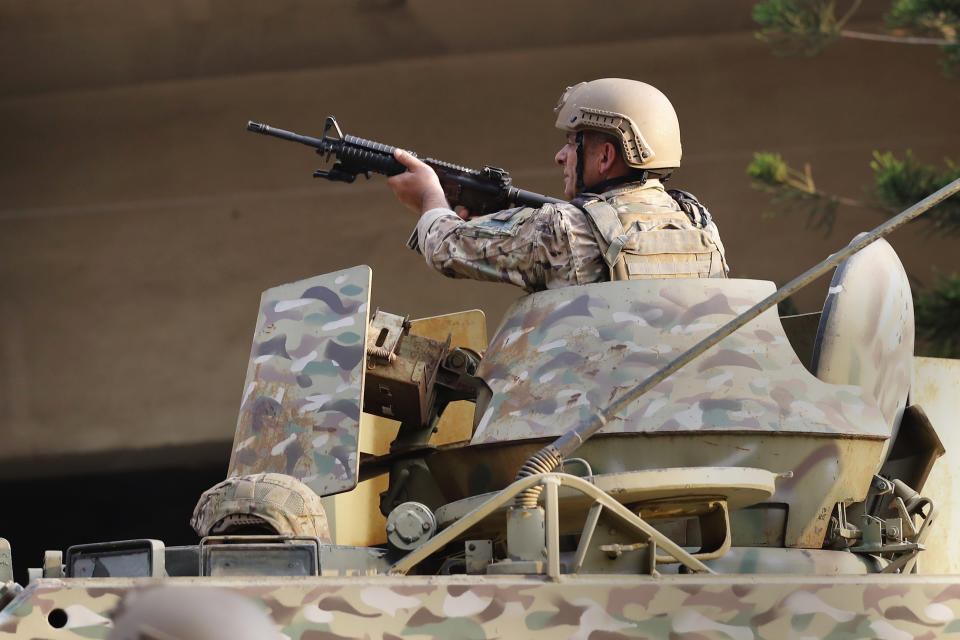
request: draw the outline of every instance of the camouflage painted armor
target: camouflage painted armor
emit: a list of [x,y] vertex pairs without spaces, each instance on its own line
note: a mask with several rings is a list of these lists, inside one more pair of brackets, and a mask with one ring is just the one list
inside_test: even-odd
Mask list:
[[[510,209],[465,222],[447,209],[435,209],[425,213],[418,224],[416,234],[420,249],[428,264],[447,276],[511,283],[529,292],[611,280],[611,270],[605,258],[606,248],[597,240],[602,234],[584,211],[572,204],[548,204],[536,209],[522,208]],[[641,254],[670,254],[671,258],[652,277],[681,277],[696,276],[681,261],[686,255],[679,255],[680,244],[663,243],[663,235],[645,235],[677,224],[695,235],[701,251],[693,252],[687,260],[696,260],[694,253],[712,257],[725,267],[722,245],[715,225],[709,221],[702,230],[695,226],[657,180],[649,180],[644,184],[632,183],[604,193],[603,197],[621,214],[627,214],[625,227],[631,228],[630,241],[621,245]]]

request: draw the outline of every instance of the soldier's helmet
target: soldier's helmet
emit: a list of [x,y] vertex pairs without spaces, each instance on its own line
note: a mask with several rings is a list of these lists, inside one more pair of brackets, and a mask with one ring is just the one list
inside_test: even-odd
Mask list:
[[268,640],[279,637],[272,619],[261,607],[242,595],[225,589],[179,585],[167,585],[148,589],[131,591],[121,602],[114,616],[114,625],[107,640]]
[[629,167],[641,169],[679,168],[682,154],[679,125],[675,110],[667,97],[652,85],[633,80],[616,78],[604,78],[578,84],[567,88],[554,110],[557,114],[556,127],[567,132],[594,130],[610,134],[619,140],[624,160]]
[[237,533],[254,533],[315,536],[326,542],[330,541],[328,522],[319,496],[302,482],[288,475],[277,473],[263,473],[229,478],[204,492],[194,510],[191,525],[200,536]]

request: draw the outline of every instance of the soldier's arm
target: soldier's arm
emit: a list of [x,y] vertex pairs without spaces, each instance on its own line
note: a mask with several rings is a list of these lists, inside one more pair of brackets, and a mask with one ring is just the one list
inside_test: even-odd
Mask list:
[[391,177],[386,180],[387,185],[392,189],[399,200],[408,208],[420,215],[430,210],[438,208],[449,209],[450,205],[447,201],[435,171],[430,167],[413,156],[400,149],[396,149],[393,154],[397,161],[407,167],[407,171]]
[[605,270],[589,227],[579,230],[562,205],[547,204],[539,208],[520,208],[506,210],[466,222],[440,210],[425,213],[418,225],[420,247],[428,264],[446,276],[510,283],[531,292],[545,289],[605,280]]

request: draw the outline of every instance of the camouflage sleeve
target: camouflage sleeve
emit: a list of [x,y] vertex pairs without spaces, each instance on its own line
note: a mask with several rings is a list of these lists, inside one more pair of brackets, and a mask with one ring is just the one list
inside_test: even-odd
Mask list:
[[545,205],[539,209],[525,208],[509,209],[465,222],[453,214],[440,216],[438,209],[426,213],[418,226],[420,246],[427,263],[448,277],[504,282],[518,286],[529,292],[601,280],[595,269],[584,268],[585,264],[599,259],[599,252],[593,235],[579,211],[571,207],[572,212],[561,206]]

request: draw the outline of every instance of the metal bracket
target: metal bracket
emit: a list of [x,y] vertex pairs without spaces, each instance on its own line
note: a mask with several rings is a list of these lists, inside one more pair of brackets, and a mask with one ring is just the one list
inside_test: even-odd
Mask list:
[[64,577],[63,551],[59,550],[45,550],[43,557],[43,578],[60,578]]
[[[559,580],[561,572],[559,534],[558,487],[566,486],[592,499],[593,504],[588,513],[581,536],[580,544],[569,572],[576,573],[580,570],[601,510],[605,509],[610,516],[635,533],[643,540],[654,543],[668,555],[683,565],[691,572],[715,573],[698,559],[605,492],[584,479],[566,474],[548,473],[534,475],[519,479],[469,512],[418,548],[395,563],[389,571],[394,575],[404,575],[419,563],[462,535],[485,518],[512,501],[520,494],[532,487],[543,487],[543,507],[545,515],[546,573],[551,579]],[[651,573],[656,572],[654,556],[649,568]]]
[[337,135],[338,140],[343,138],[344,136],[334,116],[330,115],[326,117],[323,132],[323,139],[328,137],[328,133],[331,128],[335,130]]
[[839,537],[849,541],[857,540],[862,538],[863,534],[861,530],[854,525],[850,524],[847,519],[846,507],[842,502],[838,502],[835,507],[836,511],[836,524],[834,528],[834,534]]
[[482,574],[486,572],[487,566],[493,561],[493,544],[492,540],[486,539],[484,540],[467,540],[465,543],[465,566],[467,574]]
[[369,320],[366,342],[366,352],[369,356],[374,357],[386,362],[392,362],[396,360],[396,353],[399,342],[406,333],[409,326],[409,318],[383,312],[377,309]]

